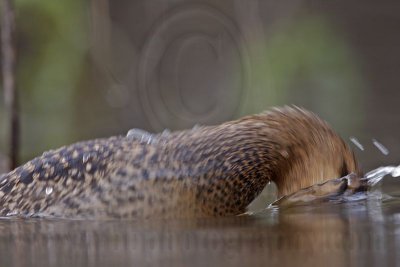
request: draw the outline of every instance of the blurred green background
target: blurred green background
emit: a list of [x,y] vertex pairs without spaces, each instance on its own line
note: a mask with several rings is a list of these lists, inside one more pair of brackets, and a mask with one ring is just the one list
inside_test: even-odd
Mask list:
[[[256,113],[275,105],[295,104],[312,110],[328,121],[347,141],[350,136],[356,136],[365,147],[364,151],[355,150],[365,170],[385,164],[398,164],[400,121],[399,116],[400,52],[400,4],[395,1],[376,2],[372,1],[210,1],[178,1],[80,0],[58,1],[16,0],[18,65],[17,76],[21,110],[21,163],[47,150],[77,141],[125,133],[131,128],[141,128],[151,131],[160,131],[165,128],[182,129],[198,124],[215,124],[247,114]],[[1,104],[0,123],[0,153],[6,154],[6,137],[8,129]],[[380,153],[371,143],[374,137],[391,151],[387,156]]]

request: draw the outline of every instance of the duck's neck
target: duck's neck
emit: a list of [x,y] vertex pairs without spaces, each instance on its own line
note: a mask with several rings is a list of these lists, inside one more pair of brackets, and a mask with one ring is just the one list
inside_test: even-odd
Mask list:
[[228,210],[233,214],[243,211],[248,204],[260,193],[269,181],[275,182],[280,196],[292,193],[300,189],[328,179],[340,177],[352,172],[359,172],[353,153],[337,134],[323,121],[313,114],[297,108],[285,108],[258,115],[246,117],[238,121],[230,122],[214,128],[211,136],[214,150],[210,146],[209,157],[218,159],[213,163],[216,168],[211,172],[211,177],[207,177],[200,183],[204,185],[205,194],[200,194],[204,202],[209,201],[213,204],[218,203],[218,207],[212,206],[213,213],[218,213],[219,209]]
[[278,194],[281,196],[289,194],[304,188],[330,179],[342,177],[350,173],[355,173],[361,175],[358,165],[353,152],[338,134],[334,132],[328,124],[313,113],[297,108],[287,108],[280,109],[275,109],[263,115],[270,129],[274,129],[278,133],[270,135],[274,143],[279,143],[282,148],[280,159],[276,169],[272,170],[274,174],[273,180],[276,184],[278,189]]

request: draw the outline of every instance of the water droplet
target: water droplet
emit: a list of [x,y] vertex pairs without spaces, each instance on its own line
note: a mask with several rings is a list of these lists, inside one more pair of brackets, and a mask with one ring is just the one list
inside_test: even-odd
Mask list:
[[18,212],[16,211],[11,211],[7,213],[6,216],[14,216],[18,215]]
[[392,170],[392,176],[395,177],[399,177],[400,175],[400,165],[396,167]]
[[161,134],[161,137],[165,137],[171,134],[171,131],[168,129],[164,129]]
[[49,156],[49,155],[54,153],[54,150],[49,150],[44,152],[43,152],[42,156],[47,157],[45,156]]
[[201,125],[200,124],[196,124],[192,127],[192,131],[195,131],[199,129],[200,127],[201,129]]
[[92,166],[90,163],[87,163],[86,166],[86,171],[89,172],[91,170]]
[[354,137],[350,137],[350,139],[349,137],[350,141],[362,151],[364,151],[364,148],[362,144],[360,143],[358,139]]
[[134,129],[129,130],[126,136],[128,138],[131,140],[136,140],[142,142],[140,143],[145,143],[149,144],[152,143],[154,135],[144,130],[134,128]]
[[46,195],[50,195],[53,191],[53,188],[49,186],[48,187],[47,186],[45,190],[46,194]]
[[2,186],[7,183],[8,180],[6,179],[2,179],[4,180],[0,180],[0,186]]
[[372,139],[373,144],[379,149],[382,154],[387,155],[389,154],[389,150],[375,139]]
[[84,153],[82,159],[83,163],[85,163],[89,160],[90,154],[89,153],[85,153],[85,155]]
[[148,136],[147,143],[148,144],[150,144],[152,141],[152,136]]

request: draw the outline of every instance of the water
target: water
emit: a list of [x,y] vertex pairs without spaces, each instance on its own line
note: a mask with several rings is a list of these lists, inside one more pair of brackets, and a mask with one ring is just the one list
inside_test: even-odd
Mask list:
[[364,146],[360,143],[358,139],[354,137],[351,137],[349,138],[352,143],[358,148],[362,151],[364,151]]
[[400,175],[400,165],[398,166],[391,166],[381,167],[371,171],[366,174],[364,179],[367,180],[367,181],[370,186],[374,186],[382,180],[386,175],[390,175],[393,177],[399,177]]
[[372,140],[373,143],[379,150],[382,154],[387,155],[389,154],[389,150],[382,144],[375,139]]
[[342,266],[346,265],[367,266],[373,265],[386,266],[393,266],[400,261],[400,256],[397,252],[400,248],[400,180],[389,177],[382,182],[383,174],[399,176],[400,167],[383,167],[367,174],[365,178],[373,184],[375,189],[367,193],[365,198],[359,198],[354,201],[314,203],[289,208],[265,209],[252,215],[224,218],[172,220],[127,221],[113,220],[100,221],[96,220],[8,219],[0,219],[0,266],[177,266],[267,266]]
[[163,130],[161,133],[157,134],[153,134],[148,132],[141,129],[134,128],[129,130],[126,136],[128,138],[132,140],[136,140],[142,143],[152,144],[151,143],[155,144],[160,142],[161,141],[165,142],[166,141],[166,137],[171,134],[171,131],[168,129]]
[[[271,208],[304,205],[309,205],[318,202],[329,202],[333,203],[350,202],[370,198],[374,195],[374,188],[385,176],[390,175],[396,177],[400,176],[400,165],[398,166],[387,166],[378,168],[369,172],[362,178],[357,177],[355,174],[350,174],[342,178],[332,179],[322,183],[314,185],[278,199],[271,204]],[[367,191],[363,190],[359,190],[361,187],[369,190]]]
[[45,191],[46,195],[50,195],[53,191],[53,188],[51,187],[46,187]]

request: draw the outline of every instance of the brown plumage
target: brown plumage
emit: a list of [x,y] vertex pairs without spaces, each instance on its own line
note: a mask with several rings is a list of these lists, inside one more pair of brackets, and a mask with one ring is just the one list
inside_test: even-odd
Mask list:
[[190,130],[151,135],[135,129],[128,137],[120,136],[77,143],[54,151],[47,152],[0,178],[0,215],[80,217],[103,218],[184,217],[234,215],[244,212],[247,206],[262,190],[269,181],[275,181],[280,196],[292,193],[300,189],[328,179],[340,177],[352,172],[360,173],[352,151],[328,125],[314,114],[296,107],[284,107],[215,126],[200,127]]

